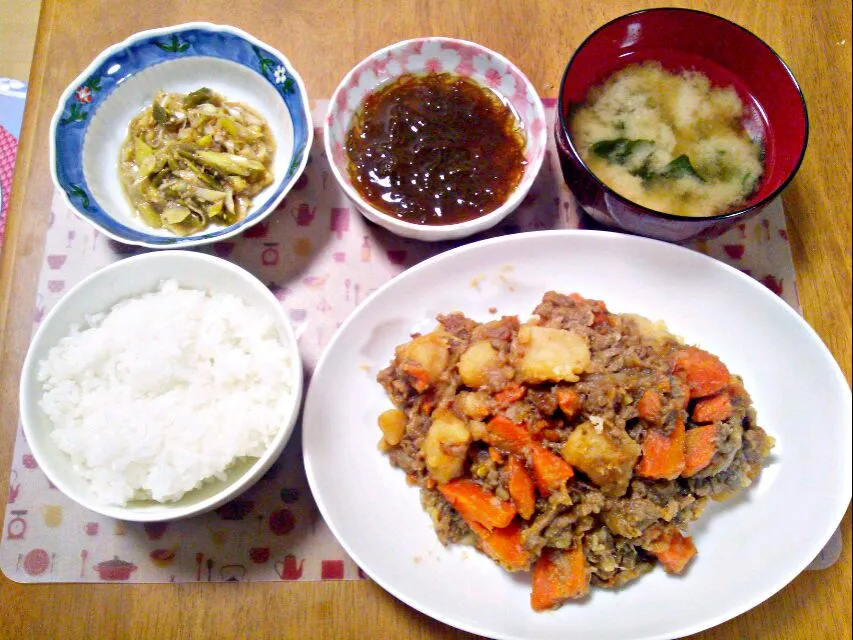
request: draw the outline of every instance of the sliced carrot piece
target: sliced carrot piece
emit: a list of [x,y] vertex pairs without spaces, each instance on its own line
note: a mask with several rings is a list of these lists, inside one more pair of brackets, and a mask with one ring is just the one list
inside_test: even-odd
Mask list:
[[651,424],[660,424],[662,417],[662,400],[660,395],[655,389],[647,389],[643,395],[637,405],[638,414],[640,418]]
[[494,447],[489,447],[488,452],[489,457],[493,462],[500,463],[503,461],[503,456],[499,450]]
[[681,409],[687,410],[689,406],[691,399],[690,389],[685,385],[682,391],[682,396]]
[[542,445],[534,444],[529,449],[533,472],[537,488],[544,496],[564,488],[566,483],[574,474],[572,467],[561,457]]
[[531,560],[529,552],[524,548],[521,535],[522,529],[520,522],[516,521],[503,528],[489,530],[475,522],[468,522],[472,529],[479,536],[481,549],[489,556],[509,571],[524,570],[529,567]]
[[681,475],[686,478],[694,475],[709,465],[717,450],[716,442],[717,436],[717,428],[715,424],[710,424],[688,430],[685,435],[685,465]]
[[730,416],[732,411],[731,399],[728,391],[722,391],[714,395],[698,400],[694,406],[692,414],[693,420],[697,423],[710,423],[725,420]]
[[535,510],[535,502],[536,500],[534,483],[527,471],[523,462],[515,456],[510,456],[507,463],[508,485],[507,489],[511,498],[517,509],[520,516],[525,520],[529,520],[532,516]]
[[485,441],[498,448],[511,453],[523,454],[532,442],[531,434],[525,426],[517,424],[513,422],[504,416],[500,415],[493,417],[487,424]]
[[446,499],[466,521],[476,522],[489,529],[506,527],[512,520],[518,511],[510,501],[502,501],[494,494],[472,480],[464,479],[458,479],[439,486],[439,490]]
[[429,373],[421,366],[417,364],[407,363],[402,366],[403,371],[413,379],[412,385],[417,392],[421,393],[427,389],[430,385]]
[[597,326],[607,322],[608,312],[605,303],[601,301],[593,301],[595,304],[594,311],[593,326]]
[[654,552],[654,554],[667,572],[675,574],[681,573],[689,562],[697,553],[697,551],[691,537],[682,535],[679,531],[672,531],[668,541],[668,545],[661,551]]
[[499,406],[507,406],[522,399],[526,392],[526,387],[518,383],[510,383],[494,395],[495,399]]
[[676,423],[671,433],[668,437],[657,429],[652,429],[647,432],[642,448],[642,456],[636,468],[637,473],[642,476],[653,479],[674,479],[681,474],[685,466],[685,425],[681,419],[677,419]]
[[568,551],[548,548],[543,553],[533,567],[532,578],[531,606],[536,612],[555,608],[568,600],[581,597],[588,592],[590,578],[582,547],[577,546]]
[[678,352],[673,372],[684,381],[690,390],[691,397],[696,398],[712,395],[724,389],[729,383],[731,376],[725,365],[714,355],[695,347],[687,347]]
[[582,399],[574,390],[559,386],[556,390],[556,397],[559,408],[567,418],[572,419],[576,417],[580,412],[582,408]]

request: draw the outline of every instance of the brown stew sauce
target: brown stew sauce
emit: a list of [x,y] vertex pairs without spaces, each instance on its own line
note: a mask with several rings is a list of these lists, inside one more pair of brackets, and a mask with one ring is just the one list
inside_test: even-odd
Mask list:
[[515,113],[496,94],[472,80],[448,73],[424,75],[405,74],[367,97],[355,117],[346,142],[349,175],[357,191],[374,207],[400,220],[423,225],[443,225],[464,222],[494,211],[506,201],[520,180],[526,165],[524,153],[526,139]]

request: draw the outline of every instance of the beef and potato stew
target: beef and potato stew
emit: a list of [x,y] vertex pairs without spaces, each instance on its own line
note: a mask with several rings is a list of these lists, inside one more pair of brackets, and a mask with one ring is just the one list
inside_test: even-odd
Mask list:
[[672,335],[665,326],[635,315],[610,313],[603,302],[548,291],[525,323],[514,315],[480,323],[457,313],[439,316],[437,328],[397,347],[393,361],[377,376],[395,407],[379,415],[380,446],[394,466],[403,470],[409,482],[420,487],[422,504],[442,542],[472,545],[509,571],[532,570],[531,607],[540,612],[586,595],[591,587],[618,587],[662,565],[668,573],[681,574],[697,551],[685,528],[701,514],[709,499],[725,500],[756,480],[774,441],[756,424],[756,414],[742,380],[715,356]]

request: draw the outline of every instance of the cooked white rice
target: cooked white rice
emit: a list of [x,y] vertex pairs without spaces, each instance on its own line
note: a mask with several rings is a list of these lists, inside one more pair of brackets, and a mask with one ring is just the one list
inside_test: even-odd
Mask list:
[[211,478],[224,478],[226,469],[243,456],[260,457],[289,416],[293,403],[290,353],[281,343],[272,317],[245,304],[235,296],[183,289],[173,280],[164,282],[158,291],[122,301],[107,312],[87,318],[89,327],[76,327],[39,363],[39,378],[44,388],[40,406],[53,423],[52,437],[60,449],[70,456],[76,472],[88,481],[97,500],[107,504],[125,504],[132,499],[151,499],[161,502],[174,501]]

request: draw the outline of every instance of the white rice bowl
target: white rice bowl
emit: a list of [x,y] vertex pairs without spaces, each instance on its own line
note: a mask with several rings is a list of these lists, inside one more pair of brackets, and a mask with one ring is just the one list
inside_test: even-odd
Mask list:
[[290,435],[301,401],[302,371],[295,335],[279,302],[258,280],[234,264],[202,254],[172,251],[127,258],[89,277],[68,293],[43,322],[30,347],[21,379],[21,416],[27,440],[39,464],[52,483],[77,502],[100,513],[129,520],[161,520],[192,515],[224,504],[258,479],[279,456]]

